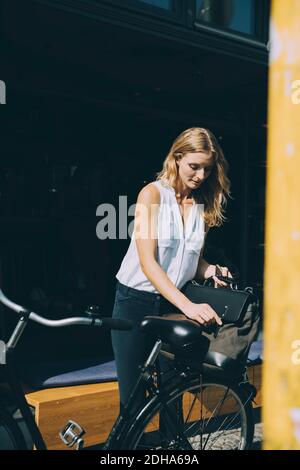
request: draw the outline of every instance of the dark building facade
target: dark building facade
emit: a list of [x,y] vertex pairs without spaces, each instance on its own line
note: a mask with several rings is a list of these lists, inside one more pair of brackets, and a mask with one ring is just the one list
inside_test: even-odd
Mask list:
[[[228,204],[227,221],[221,228],[210,230],[205,255],[210,262],[229,263],[238,269],[245,285],[253,285],[261,297],[263,278],[267,81],[269,1],[262,0],[2,0],[0,26],[1,78],[6,84],[6,105],[1,107],[0,211],[1,231],[1,284],[7,295],[55,318],[66,314],[81,313],[91,302],[102,305],[104,314],[111,315],[116,272],[130,240],[100,240],[96,237],[97,207],[104,202],[118,206],[119,195],[128,195],[128,205],[135,202],[138,191],[145,183],[154,179],[174,138],[187,127],[202,126],[210,128],[218,137],[230,166],[232,197]],[[110,347],[109,337],[105,333],[99,342],[99,331],[87,339],[81,330],[72,329],[68,337],[69,346],[65,348],[65,332],[55,333],[55,340],[40,327],[30,331],[20,349],[28,359],[55,354],[106,354]],[[6,336],[13,322],[5,310],[1,316],[1,332]],[[31,347],[33,335],[39,342],[38,349]],[[55,352],[48,346],[55,343]]]

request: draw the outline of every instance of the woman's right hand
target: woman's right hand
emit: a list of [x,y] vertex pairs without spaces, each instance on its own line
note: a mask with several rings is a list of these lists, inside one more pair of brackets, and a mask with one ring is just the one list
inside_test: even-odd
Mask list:
[[215,311],[210,305],[204,303],[200,304],[195,304],[197,303],[190,302],[187,307],[182,310],[186,317],[199,323],[204,326],[207,326],[214,322],[221,326],[222,325],[222,321]]

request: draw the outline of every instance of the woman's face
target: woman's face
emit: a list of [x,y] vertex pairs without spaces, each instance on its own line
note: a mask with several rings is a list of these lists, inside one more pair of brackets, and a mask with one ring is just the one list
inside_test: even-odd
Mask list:
[[209,176],[212,170],[214,165],[214,161],[211,152],[196,152],[194,153],[186,153],[181,159],[177,161],[179,173],[180,178],[184,188],[192,190],[197,189]]

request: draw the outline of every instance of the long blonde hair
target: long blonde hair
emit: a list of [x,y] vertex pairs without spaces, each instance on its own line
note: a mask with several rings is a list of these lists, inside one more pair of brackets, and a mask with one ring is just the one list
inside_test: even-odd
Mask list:
[[214,161],[214,166],[209,176],[201,185],[198,189],[191,191],[197,203],[204,204],[204,218],[205,222],[209,227],[220,226],[226,219],[224,213],[227,201],[227,197],[230,197],[230,182],[227,176],[228,164],[225,158],[222,150],[215,136],[208,129],[195,127],[186,130],[179,135],[175,140],[163,164],[163,168],[157,175],[157,179],[170,186],[175,188],[179,177],[176,161],[182,158],[186,153],[197,152],[208,152],[212,154]]

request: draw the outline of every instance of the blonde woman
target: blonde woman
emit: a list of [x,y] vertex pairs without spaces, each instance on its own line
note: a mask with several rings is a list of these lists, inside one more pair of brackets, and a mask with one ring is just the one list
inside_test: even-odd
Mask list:
[[[113,318],[127,318],[132,320],[135,326],[131,332],[112,332],[112,341],[116,362],[120,393],[121,406],[126,403],[139,374],[138,367],[144,360],[152,345],[140,333],[138,327],[144,316],[166,314],[179,309],[186,317],[205,325],[215,322],[221,326],[221,321],[216,313],[208,304],[193,304],[180,290],[186,282],[194,278],[205,279],[218,274],[230,276],[229,268],[212,265],[203,259],[202,255],[205,238],[210,227],[221,225],[224,219],[224,209],[230,189],[230,183],[226,175],[228,166],[221,149],[214,135],[206,128],[192,128],[186,130],[177,137],[170,150],[156,181],[150,183],[141,190],[138,196],[133,234],[130,245],[116,276],[117,280],[116,295],[113,313]],[[215,284],[227,285],[215,277]]]

